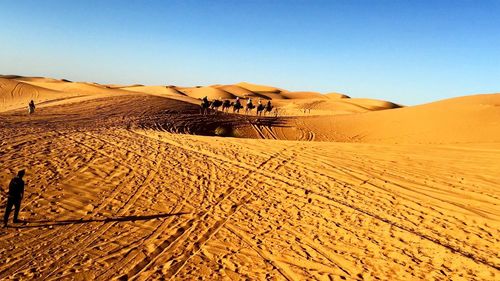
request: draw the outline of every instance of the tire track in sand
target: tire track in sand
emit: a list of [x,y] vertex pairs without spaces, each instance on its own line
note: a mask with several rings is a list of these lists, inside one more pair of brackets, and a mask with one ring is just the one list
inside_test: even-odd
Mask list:
[[[185,224],[174,238],[176,238],[162,252],[147,265],[138,272],[132,275],[131,279],[138,279],[142,280],[147,279],[156,273],[157,275],[174,277],[192,257],[196,255],[201,250],[202,246],[208,242],[225,224],[239,209],[243,205],[249,200],[247,189],[235,188],[230,187],[225,194],[221,194],[220,199],[215,205],[211,205],[209,209],[198,217],[198,222],[193,219],[189,221]],[[209,227],[207,221],[210,215],[216,217],[215,212],[218,211],[217,207],[227,200],[234,202],[239,202],[231,206],[229,211],[226,211],[221,208],[222,212],[221,218],[214,218],[215,222]],[[277,157],[280,151],[262,162],[256,169],[259,169],[271,160]],[[236,197],[241,200],[232,200],[228,198],[240,189],[245,194]],[[244,185],[250,180],[251,170],[244,175],[245,181],[240,186]],[[205,222],[205,227],[197,228],[201,221]],[[149,267],[158,268],[152,272],[146,272]],[[196,235],[191,234],[198,230]],[[194,235],[194,239],[188,239]],[[183,245],[177,246],[180,242]],[[228,186],[233,185],[230,182]],[[214,214],[209,213],[214,211]],[[186,147],[181,148],[186,149]]]

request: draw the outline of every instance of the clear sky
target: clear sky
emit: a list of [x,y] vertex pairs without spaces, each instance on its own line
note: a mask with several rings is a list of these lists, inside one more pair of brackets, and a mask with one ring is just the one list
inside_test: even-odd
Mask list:
[[61,78],[78,81],[91,81],[101,83],[138,83],[152,85],[170,84],[187,86],[236,83],[242,81],[276,86],[287,89],[326,92],[341,92],[352,96],[384,99],[408,105],[423,103],[450,97],[479,93],[500,92],[500,1],[472,0],[434,1],[374,1],[292,1],[263,0],[259,1],[167,1],[127,1],[123,0],[77,1],[23,1],[0,1],[0,73]]

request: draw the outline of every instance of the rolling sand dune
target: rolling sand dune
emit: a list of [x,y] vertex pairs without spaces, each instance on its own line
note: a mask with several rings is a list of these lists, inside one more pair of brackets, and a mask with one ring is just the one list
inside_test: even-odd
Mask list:
[[324,94],[324,96],[330,99],[337,99],[350,98],[349,96],[345,95],[346,94],[331,92],[333,93],[330,93]]
[[318,140],[367,142],[376,143],[483,143],[500,141],[500,94],[489,94],[460,97],[423,105],[382,111],[370,111],[359,114],[332,116],[319,116],[294,120],[291,124],[304,131],[309,131],[314,134]]
[[70,93],[65,93],[63,94],[53,90],[10,79],[0,78],[0,100],[1,102],[0,111],[5,111],[18,108],[26,108],[30,100],[36,100],[40,103],[46,102],[52,100],[70,97],[74,95]]
[[279,93],[283,92],[283,90],[275,87],[260,85],[253,84],[246,82],[241,82],[235,85],[246,89],[253,92],[270,93]]
[[210,99],[216,99],[220,98],[225,99],[234,99],[237,97],[236,96],[228,92],[218,88],[207,86],[209,87],[204,87],[182,88],[178,88],[178,92],[179,91],[191,97],[200,99],[206,96]]
[[255,95],[255,93],[249,90],[239,86],[235,85],[215,85],[214,87],[230,93],[236,96],[240,97],[253,96]]
[[315,92],[289,92],[285,93],[282,93],[282,96],[287,99],[324,99],[325,97],[319,93]]
[[[56,81],[25,81],[13,77],[1,80],[0,96],[14,95],[0,108],[0,186],[5,190],[11,177],[21,168],[26,168],[26,192],[20,217],[25,222],[0,229],[0,279],[70,280],[155,279],[206,280],[498,280],[500,273],[500,122],[500,94],[462,97],[419,106],[391,109],[392,103],[344,98],[284,99],[272,101],[298,111],[302,105],[316,103],[316,116],[300,114],[277,117],[259,117],[236,114],[200,115],[196,97],[202,93],[239,95],[244,92],[237,87],[219,85],[197,88],[174,88],[143,86],[125,88]],[[23,104],[26,96],[58,100],[38,108],[34,115],[26,115]],[[244,84],[249,92],[263,94],[265,88],[253,88]],[[4,208],[6,199],[3,191],[0,196],[0,208]],[[280,96],[285,89],[271,93]],[[61,98],[76,94],[71,100]]]
[[165,96],[185,96],[185,94],[181,92],[174,87],[158,86],[133,86],[131,87],[125,87],[121,88],[121,89],[134,92],[146,93],[147,94]]

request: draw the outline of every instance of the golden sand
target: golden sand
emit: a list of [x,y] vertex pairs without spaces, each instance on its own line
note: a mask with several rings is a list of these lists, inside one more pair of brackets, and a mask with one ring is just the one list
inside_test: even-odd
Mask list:
[[[48,280],[62,279],[107,280],[114,278],[152,279],[255,280],[498,280],[500,276],[500,94],[468,96],[417,106],[399,108],[392,102],[352,98],[336,93],[325,96],[309,92],[291,92],[277,88],[246,83],[200,87],[99,85],[42,78],[0,77],[0,187],[6,191],[10,178],[21,168],[26,168],[26,192],[20,217],[25,222],[0,229],[0,278]],[[199,97],[226,98],[250,96],[254,98],[272,98],[280,113],[278,118],[239,114],[199,115]],[[28,116],[26,106],[32,98],[38,106],[35,114]],[[225,137],[214,136],[218,128],[224,128]],[[2,192],[0,207],[4,208],[6,195]]]

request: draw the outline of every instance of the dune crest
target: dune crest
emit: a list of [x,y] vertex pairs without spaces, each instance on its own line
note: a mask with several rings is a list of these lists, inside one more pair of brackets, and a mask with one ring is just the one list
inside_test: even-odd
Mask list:
[[331,99],[341,99],[345,98],[347,99],[351,98],[347,95],[341,93],[331,92],[333,93],[328,93],[323,95]]
[[236,85],[246,89],[253,92],[272,93],[280,93],[284,90],[274,87],[261,85],[253,84],[246,82],[239,82],[241,83],[237,83]]

